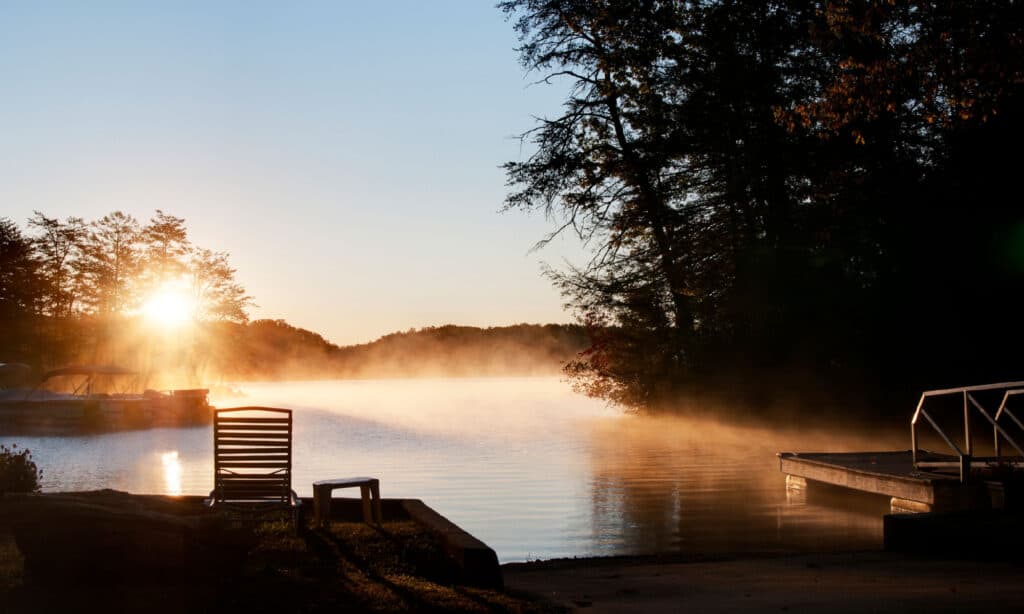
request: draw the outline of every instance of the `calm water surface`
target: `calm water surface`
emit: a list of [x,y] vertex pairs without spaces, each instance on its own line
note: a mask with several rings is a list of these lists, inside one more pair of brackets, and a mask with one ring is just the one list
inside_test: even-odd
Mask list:
[[[843,450],[906,447],[902,440],[865,443],[850,435],[806,433],[797,436],[690,420],[628,416],[577,394],[556,378],[501,378],[491,379],[331,381],[243,384],[244,399],[215,399],[217,406],[266,405],[295,408],[294,485],[298,494],[310,497],[314,480],[365,475],[380,477],[384,497],[418,497],[492,546],[503,562],[543,558],[678,551],[698,553],[753,551],[795,551],[875,548],[881,545],[882,516],[888,510],[887,500],[864,496],[789,502],[775,453],[781,450]],[[76,437],[0,437],[0,443],[28,446],[44,473],[43,487],[48,491],[112,488],[140,493],[207,494],[212,487],[212,428],[202,428],[166,429]]]

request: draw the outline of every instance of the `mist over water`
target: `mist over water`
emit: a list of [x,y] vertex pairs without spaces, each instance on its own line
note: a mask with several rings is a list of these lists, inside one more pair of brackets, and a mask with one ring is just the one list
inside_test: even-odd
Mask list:
[[[380,478],[383,497],[417,497],[492,546],[503,562],[540,558],[665,552],[805,551],[873,548],[881,545],[882,515],[888,511],[888,500],[854,494],[802,501],[789,501],[775,455],[779,451],[829,451],[907,448],[903,432],[858,437],[846,432],[803,432],[736,427],[703,420],[626,416],[602,403],[573,393],[558,377],[335,381],[242,384],[243,398],[214,399],[216,406],[262,405],[294,408],[294,488],[300,495],[311,496],[313,480],[367,475]],[[112,488],[133,492],[206,495],[212,487],[212,436],[210,427],[166,429],[76,437],[0,437],[0,442],[28,447],[44,472],[43,487],[48,491]]]

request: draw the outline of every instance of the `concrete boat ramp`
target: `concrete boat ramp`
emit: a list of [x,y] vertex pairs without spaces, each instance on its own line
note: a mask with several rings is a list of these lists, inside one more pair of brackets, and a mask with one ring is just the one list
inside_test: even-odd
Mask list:
[[[911,419],[911,449],[901,451],[827,453],[779,452],[780,469],[786,476],[787,489],[791,492],[805,492],[812,483],[822,483],[891,497],[892,511],[907,512],[949,511],[1004,508],[1008,500],[1005,490],[1007,478],[1024,460],[1024,422],[1015,415],[1012,406],[1024,392],[1024,381],[1017,381],[928,391],[924,392]],[[979,428],[990,429],[995,456],[975,456],[975,433]],[[949,446],[949,453],[938,453],[920,449],[921,428]],[[950,417],[963,428],[949,429]],[[1003,450],[1016,453],[1008,455]]]

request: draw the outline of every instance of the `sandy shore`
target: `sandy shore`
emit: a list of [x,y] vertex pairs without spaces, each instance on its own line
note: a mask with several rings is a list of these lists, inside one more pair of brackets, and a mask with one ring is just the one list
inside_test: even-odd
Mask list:
[[503,570],[507,588],[541,595],[562,606],[583,612],[822,612],[831,614],[870,612],[907,612],[1024,611],[1024,564],[919,558],[882,552],[747,558],[690,562],[654,557],[567,560],[506,565]]

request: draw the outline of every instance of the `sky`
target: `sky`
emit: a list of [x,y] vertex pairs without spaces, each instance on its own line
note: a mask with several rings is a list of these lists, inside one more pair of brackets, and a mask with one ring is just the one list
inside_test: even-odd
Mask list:
[[487,0],[360,2],[0,2],[0,214],[24,226],[34,209],[59,218],[73,215],[92,220],[119,209],[146,222],[157,209],[185,219],[195,245],[229,253],[238,279],[255,299],[254,318],[284,319],[342,344],[366,342],[392,331],[451,323],[482,326],[571,321],[559,294],[541,274],[541,263],[582,262],[584,251],[571,236],[534,253],[530,248],[557,225],[539,212],[500,211],[507,191],[501,163],[523,159],[529,150],[514,136],[534,126],[534,117],[556,114],[564,91],[557,86],[531,85],[538,77],[519,66],[513,25]]

